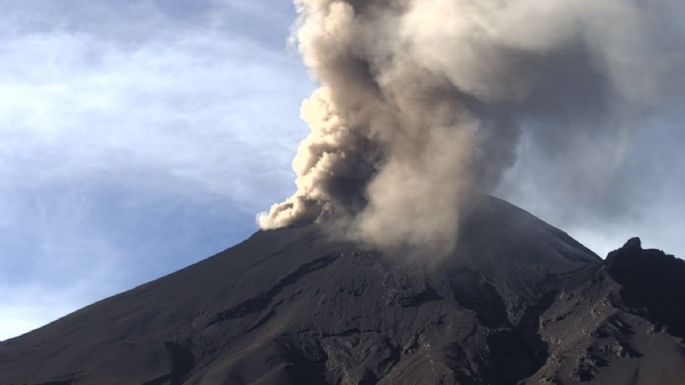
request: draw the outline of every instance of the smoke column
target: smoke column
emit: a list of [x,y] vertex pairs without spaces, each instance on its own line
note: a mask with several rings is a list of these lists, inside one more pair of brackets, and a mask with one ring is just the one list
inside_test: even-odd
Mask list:
[[434,254],[446,254],[454,248],[459,222],[472,196],[494,190],[506,170],[514,163],[521,135],[526,134],[552,158],[562,153],[591,155],[592,162],[578,159],[581,175],[601,181],[619,165],[637,121],[658,99],[665,79],[683,58],[664,55],[670,40],[669,2],[617,0],[295,0],[300,17],[294,37],[307,67],[321,86],[302,106],[301,116],[312,129],[293,160],[297,189],[294,195],[257,218],[262,229],[274,229],[301,222],[334,220],[348,223],[351,236],[379,247],[413,246]]

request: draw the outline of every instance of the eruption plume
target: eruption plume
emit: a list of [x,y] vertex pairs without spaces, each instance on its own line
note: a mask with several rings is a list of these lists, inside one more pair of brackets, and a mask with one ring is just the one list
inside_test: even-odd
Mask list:
[[294,195],[257,218],[262,229],[277,228],[304,221],[337,220],[349,224],[352,236],[379,247],[410,246],[441,255],[454,249],[459,220],[473,195],[490,192],[497,186],[504,172],[514,163],[521,135],[530,135],[551,159],[559,154],[594,154],[603,161],[586,164],[579,158],[579,175],[600,180],[619,165],[637,118],[652,106],[663,86],[663,80],[679,58],[667,58],[662,54],[668,42],[669,1],[587,0],[295,0],[300,15],[295,38],[306,65],[322,87],[302,106],[302,116],[312,131],[302,143],[293,162],[297,188]]

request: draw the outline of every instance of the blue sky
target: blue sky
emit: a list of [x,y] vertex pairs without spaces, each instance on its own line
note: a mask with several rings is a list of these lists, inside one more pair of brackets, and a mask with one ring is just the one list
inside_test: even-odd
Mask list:
[[290,25],[295,16],[289,2],[209,1],[4,0],[0,23],[0,163],[0,339],[20,334],[94,301],[190,264],[236,243],[256,230],[255,214],[292,192],[290,162],[295,148],[308,129],[299,121],[299,104],[314,89],[296,53],[286,46]]
[[[255,215],[294,191],[290,162],[307,129],[299,119],[299,104],[315,88],[295,51],[286,45],[295,13],[289,1],[238,0],[3,0],[0,18],[0,272],[0,340],[23,333],[92,302],[176,270],[233,245],[256,230]],[[525,154],[507,180],[525,180],[513,186],[506,183],[499,193],[567,231],[602,254],[624,242],[629,236],[642,235],[646,243],[683,256],[685,250],[680,239],[683,230],[685,163],[676,145],[685,141],[679,125],[685,118],[675,106],[666,106],[645,124],[652,126],[629,152],[625,174],[619,181],[628,209],[615,214],[593,211],[591,204],[581,210],[554,199],[553,182],[540,187],[540,179],[525,179],[537,166],[535,153]]]

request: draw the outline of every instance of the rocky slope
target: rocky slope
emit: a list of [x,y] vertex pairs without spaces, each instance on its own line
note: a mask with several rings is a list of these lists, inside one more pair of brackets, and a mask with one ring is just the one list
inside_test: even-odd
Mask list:
[[387,256],[352,243],[330,240],[320,226],[309,225],[258,233],[237,246],[183,270],[85,308],[33,332],[0,344],[0,384],[7,384],[167,384],[358,385],[517,384],[590,384],[685,385],[685,349],[683,343],[685,319],[685,263],[655,250],[643,250],[635,238],[604,261],[559,230],[501,200],[489,197],[480,204],[462,226],[458,250],[448,258],[438,260],[427,255],[412,259]]

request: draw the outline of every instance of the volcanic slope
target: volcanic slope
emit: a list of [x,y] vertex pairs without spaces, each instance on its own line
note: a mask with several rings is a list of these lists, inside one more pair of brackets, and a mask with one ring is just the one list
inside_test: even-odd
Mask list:
[[92,305],[26,335],[0,343],[0,384],[46,385],[97,384],[171,385],[190,384],[328,385],[575,384],[685,385],[685,358],[683,343],[685,319],[685,268],[682,261],[654,250],[643,250],[635,238],[604,261],[564,233],[516,207],[497,198],[484,198],[463,223],[457,250],[447,258],[388,256],[353,243],[331,240],[320,225],[311,224],[257,233],[237,246],[183,270]]

